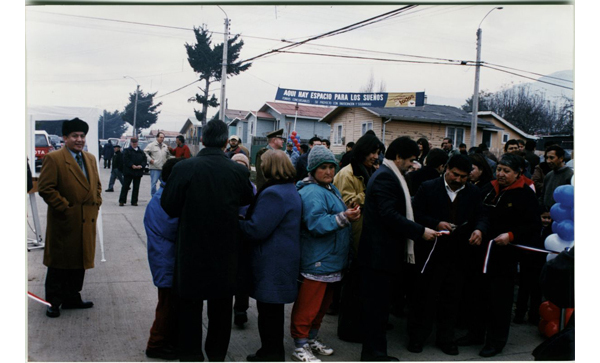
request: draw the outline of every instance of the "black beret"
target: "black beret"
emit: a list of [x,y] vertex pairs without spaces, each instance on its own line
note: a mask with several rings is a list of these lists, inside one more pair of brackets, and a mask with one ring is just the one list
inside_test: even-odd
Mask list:
[[67,137],[70,133],[75,132],[84,132],[84,135],[88,133],[89,128],[88,124],[84,121],[78,118],[75,118],[71,120],[64,121],[62,125],[62,134]]

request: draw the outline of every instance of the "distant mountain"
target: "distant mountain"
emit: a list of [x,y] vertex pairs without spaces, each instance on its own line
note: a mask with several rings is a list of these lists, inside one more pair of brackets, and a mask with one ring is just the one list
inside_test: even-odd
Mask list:
[[[573,70],[565,70],[563,71],[559,71],[546,76],[541,77],[538,82],[525,83],[531,87],[531,91],[543,93],[548,100],[559,103],[562,103],[562,97],[565,96],[573,100]],[[553,84],[571,88],[569,89],[552,85]]]

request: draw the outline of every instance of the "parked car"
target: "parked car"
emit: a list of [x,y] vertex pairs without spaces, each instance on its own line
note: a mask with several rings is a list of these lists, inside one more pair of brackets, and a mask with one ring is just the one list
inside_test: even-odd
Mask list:
[[38,172],[41,170],[43,159],[45,155],[54,150],[54,148],[51,143],[49,136],[46,131],[42,130],[35,130],[35,171]]
[[57,135],[48,135],[51,143],[55,150],[59,149],[63,146],[64,142],[62,138]]

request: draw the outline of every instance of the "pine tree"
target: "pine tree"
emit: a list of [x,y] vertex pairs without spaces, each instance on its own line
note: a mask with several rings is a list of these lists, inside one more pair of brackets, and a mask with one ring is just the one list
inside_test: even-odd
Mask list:
[[116,138],[120,138],[124,134],[127,129],[126,122],[122,119],[121,114],[118,110],[112,112],[104,110],[102,115],[98,118],[98,134],[100,139]]
[[[200,28],[194,28],[194,32],[196,40],[196,44],[191,45],[186,42],[185,46],[188,56],[188,62],[193,69],[198,75],[199,81],[203,82],[203,86],[197,88],[202,92],[187,100],[190,102],[196,102],[202,105],[202,111],[194,110],[197,119],[204,125],[206,122],[208,107],[216,107],[220,105],[214,94],[209,99],[209,87],[211,83],[221,81],[222,73],[223,43],[212,46],[212,41],[211,36],[207,28],[204,26]],[[237,35],[228,40],[227,53],[227,75],[237,75],[250,67],[252,63],[241,64],[238,60],[240,51],[244,44],[242,40],[238,41],[239,35]]]
[[[158,116],[161,112],[156,109],[162,105],[162,101],[155,105],[153,104],[156,93],[145,93],[140,89],[137,102],[137,114],[135,122],[136,135],[139,135],[141,130],[149,128],[152,125],[157,122]],[[124,110],[121,114],[122,119],[126,121],[129,124],[133,126],[136,94],[136,90],[135,92],[129,94],[129,103],[126,105]]]

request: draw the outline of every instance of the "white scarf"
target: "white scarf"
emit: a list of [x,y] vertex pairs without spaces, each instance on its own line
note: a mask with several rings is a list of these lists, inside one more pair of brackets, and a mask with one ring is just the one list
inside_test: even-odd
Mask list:
[[[395,163],[391,160],[384,158],[383,164],[392,170],[398,179],[404,192],[406,208],[406,218],[409,220],[414,222],[414,216],[411,201],[410,193],[405,179],[397,167]],[[414,245],[414,241],[410,239],[407,239],[406,242],[405,257],[405,261],[410,264],[415,264]]]

